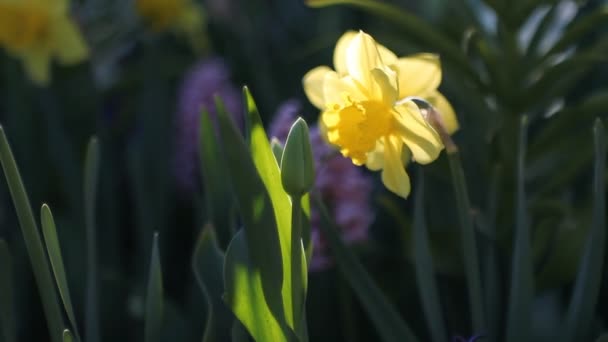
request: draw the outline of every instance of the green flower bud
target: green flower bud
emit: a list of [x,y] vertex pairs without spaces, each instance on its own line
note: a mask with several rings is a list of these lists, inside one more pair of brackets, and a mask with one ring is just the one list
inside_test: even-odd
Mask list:
[[312,188],[314,180],[314,166],[312,156],[312,150],[309,138],[309,132],[307,124],[302,118],[298,118],[294,123],[291,128],[284,147],[281,162],[281,176],[282,184],[286,192],[293,197],[299,197],[303,195]]

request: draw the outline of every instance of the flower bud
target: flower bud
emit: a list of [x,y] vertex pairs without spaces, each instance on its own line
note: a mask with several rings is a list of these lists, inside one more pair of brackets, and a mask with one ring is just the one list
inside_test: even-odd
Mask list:
[[314,167],[308,127],[306,123],[302,118],[298,118],[291,128],[284,147],[281,162],[281,176],[282,184],[286,192],[293,197],[298,197],[303,195],[312,188],[314,181]]

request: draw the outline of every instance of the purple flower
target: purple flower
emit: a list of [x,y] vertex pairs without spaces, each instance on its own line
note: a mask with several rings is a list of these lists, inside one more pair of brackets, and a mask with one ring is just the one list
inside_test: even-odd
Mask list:
[[214,122],[216,121],[215,96],[221,97],[228,111],[239,127],[242,127],[242,105],[241,92],[230,82],[230,71],[224,62],[219,58],[209,58],[200,61],[191,68],[186,74],[181,85],[178,101],[176,117],[176,149],[174,158],[174,172],[179,189],[190,194],[195,190],[200,181],[199,172],[199,160],[198,156],[199,150],[199,122],[201,110],[207,111]]
[[[373,213],[369,202],[372,186],[371,180],[364,175],[361,170],[348,159],[339,154],[336,150],[323,140],[318,127],[311,125],[310,134],[316,178],[314,187],[328,206],[330,213],[341,231],[342,238],[349,244],[354,244],[367,240],[369,228],[374,219]],[[333,264],[325,238],[319,229],[320,221],[319,213],[312,207],[311,212],[311,238],[313,242],[313,254],[310,267],[310,271],[319,271],[327,268]],[[280,106],[269,128],[270,137],[275,137],[284,143],[291,127],[300,109],[300,103],[291,99]]]

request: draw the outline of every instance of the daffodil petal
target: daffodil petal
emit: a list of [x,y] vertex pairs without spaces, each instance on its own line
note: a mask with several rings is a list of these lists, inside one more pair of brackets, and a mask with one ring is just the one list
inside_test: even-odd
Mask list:
[[335,72],[326,66],[320,66],[313,69],[306,74],[303,78],[303,86],[305,93],[312,104],[316,107],[321,110],[325,109],[326,103],[324,93],[324,82],[327,75]]
[[411,102],[406,102],[405,104],[395,107],[398,114],[396,115],[397,121],[397,128],[403,141],[411,151],[413,159],[418,163],[425,164],[429,163],[436,159],[443,148],[443,144],[438,134],[422,116],[417,106]]
[[398,70],[400,98],[404,98],[408,96],[418,96],[423,97],[438,88],[442,78],[442,74],[439,57],[433,54],[424,53],[411,56],[411,57],[400,58],[395,65]]
[[409,177],[406,172],[401,157],[403,144],[397,137],[385,137],[384,160],[384,166],[381,177],[384,185],[392,192],[404,198],[407,198],[411,189]]
[[75,64],[87,58],[88,54],[88,49],[83,37],[75,24],[66,18],[61,19],[56,21],[54,28],[54,35],[55,41],[54,48],[54,52],[58,59],[59,63],[66,64]]
[[349,76],[340,77],[337,73],[332,71],[331,73],[326,73],[323,82],[323,95],[326,106],[329,104],[341,103],[345,101],[345,97],[350,97],[351,101],[353,100],[357,101],[365,99],[365,97],[355,81]]
[[47,51],[41,50],[43,51],[33,51],[23,55],[23,59],[24,67],[29,76],[33,82],[41,86],[49,85],[48,84],[50,81],[50,56]]
[[370,98],[382,102],[390,108],[397,101],[398,91],[398,87],[396,73],[388,67],[384,68],[376,68],[371,71],[372,76],[371,81]]
[[347,56],[347,49],[349,45],[356,36],[358,32],[352,31],[347,31],[341,36],[337,42],[334,50],[333,59],[334,66],[337,73],[342,76],[348,73],[346,64]]
[[459,129],[459,123],[456,116],[453,108],[449,102],[442,94],[437,91],[433,91],[426,99],[435,107],[441,118],[443,124],[449,135],[453,133]]
[[360,83],[363,89],[371,89],[370,84],[371,80],[370,71],[381,66],[381,62],[378,51],[377,44],[371,36],[361,31],[359,31],[354,38],[353,37],[347,47],[346,54],[346,67],[348,74],[352,76],[356,81]]
[[382,64],[387,65],[389,66],[397,63],[398,61],[398,57],[390,50],[384,46],[378,43],[376,43],[379,56],[382,63]]
[[376,148],[372,151],[367,153],[367,159],[365,164],[368,169],[373,171],[377,171],[381,170],[384,166],[384,148],[383,139],[381,139],[376,142]]

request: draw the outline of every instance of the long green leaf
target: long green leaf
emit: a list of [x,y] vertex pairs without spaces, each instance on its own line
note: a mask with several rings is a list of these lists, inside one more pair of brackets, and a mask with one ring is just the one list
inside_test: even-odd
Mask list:
[[515,236],[513,240],[513,255],[511,269],[511,281],[507,322],[507,342],[527,341],[530,337],[530,332],[531,308],[533,297],[533,264],[531,250],[531,246],[529,225],[526,211],[525,180],[525,153],[527,142],[527,117],[521,117],[519,134],[517,166],[516,219]]
[[13,297],[12,272],[12,263],[10,253],[7,245],[4,240],[0,239],[0,316],[1,330],[4,342],[16,342],[16,327]]
[[240,230],[231,241],[226,252],[224,268],[224,278],[225,288],[224,301],[234,312],[240,321],[247,329],[250,335],[258,342],[273,342],[290,341],[290,330],[285,322],[273,314],[266,300],[262,286],[261,274],[255,267],[249,257],[250,253],[247,242],[246,231]]
[[476,84],[480,83],[476,73],[473,69],[467,58],[458,45],[429,24],[415,15],[385,2],[373,0],[306,0],[306,4],[311,7],[323,7],[335,5],[350,5],[358,7],[383,18],[395,24],[397,28],[403,30],[406,34],[407,38],[413,40],[427,48],[440,53],[443,59],[458,68],[463,75],[465,75]]
[[[256,104],[248,88],[244,87],[243,91],[244,101],[246,104],[248,121],[250,126],[250,138],[249,143],[250,152],[256,169],[270,197],[278,231],[282,264],[284,265],[283,272],[283,280],[282,295],[283,303],[287,317],[287,321],[290,326],[294,328],[292,315],[293,309],[292,301],[291,268],[291,236],[292,232],[291,221],[292,204],[280,181],[281,177],[279,166],[275,158],[270,145],[269,139],[265,132]],[[308,245],[306,249],[309,250]]]
[[569,307],[564,331],[561,335],[564,341],[577,341],[589,338],[589,329],[592,323],[601,285],[606,238],[605,188],[606,154],[605,127],[598,118],[593,128],[595,152],[593,189],[594,199],[593,204],[592,225],[584,249],[584,253],[579,265],[579,269]]
[[39,233],[25,189],[14,158],[3,128],[0,125],[0,160],[15,207],[36,281],[41,298],[44,311],[47,319],[50,334],[52,342],[61,342],[64,325],[62,317],[62,313],[50,270],[49,265]]
[[222,296],[224,289],[223,271],[224,261],[224,253],[220,249],[217,242],[214,229],[212,225],[206,225],[203,229],[197,241],[193,255],[192,262],[192,266],[196,279],[204,294],[207,301],[207,318],[203,342],[226,341],[230,340],[230,331],[234,318],[222,301]]
[[71,325],[75,332],[77,340],[80,341],[77,326],[77,324],[71,300],[66,274],[61,252],[60,244],[57,236],[56,227],[52,213],[48,205],[43,204],[41,208],[41,217],[42,229],[47,251],[55,278],[56,283],[66,312]]
[[96,219],[97,186],[98,182],[100,151],[99,145],[97,137],[93,136],[89,141],[86,156],[84,168],[84,197],[87,253],[87,272],[86,293],[85,316],[85,337],[87,342],[100,342],[99,320],[98,315],[99,310],[97,285],[98,279],[97,254]]
[[149,276],[147,288],[145,319],[145,342],[159,342],[160,340],[162,328],[163,304],[163,290],[162,273],[160,261],[160,257],[158,243],[158,233],[155,233],[153,240],[152,255],[151,255]]
[[414,252],[416,275],[416,279],[429,331],[433,341],[436,342],[446,341],[447,333],[441,311],[440,300],[434,273],[434,268],[429,243],[429,239],[425,220],[424,205],[424,179],[423,172],[420,170],[417,175],[416,190],[414,201],[414,219],[413,228]]
[[314,204],[320,212],[321,220],[321,226],[322,231],[326,237],[341,272],[353,290],[383,341],[388,342],[409,342],[418,341],[407,324],[403,320],[399,315],[397,310],[381,291],[356,257],[341,240],[336,227],[329,215],[327,209],[322,202],[317,196],[311,196]]
[[[281,323],[286,315],[281,294],[284,272],[289,269],[289,263],[282,264],[281,245],[277,225],[270,196],[256,168],[243,138],[228,116],[222,108],[218,106],[220,128],[223,141],[223,148],[233,189],[234,190],[245,230],[250,260],[254,268],[260,273],[264,294],[269,307],[274,314]],[[252,127],[252,141],[257,133],[258,127]],[[272,163],[275,159],[270,151]],[[274,180],[280,184],[280,178]],[[292,316],[287,322],[293,322]]]
[[464,173],[458,151],[458,149],[448,150],[448,158],[456,195],[456,199],[460,224],[461,241],[468,293],[470,309],[472,315],[473,331],[478,332],[485,331],[480,270],[477,242],[471,214],[471,208]]
[[599,26],[608,23],[608,7],[604,6],[588,15],[575,21],[565,32],[547,53],[545,58],[547,58],[554,54],[559,52],[579,41],[581,37],[583,37],[593,30],[597,30]]
[[216,134],[213,123],[208,112],[203,111],[200,116],[199,152],[200,168],[205,191],[205,200],[207,216],[217,230],[218,236],[225,246],[229,239],[230,230],[229,223],[230,192],[227,189],[224,176],[227,171],[223,160],[220,155],[220,150],[217,143]]

